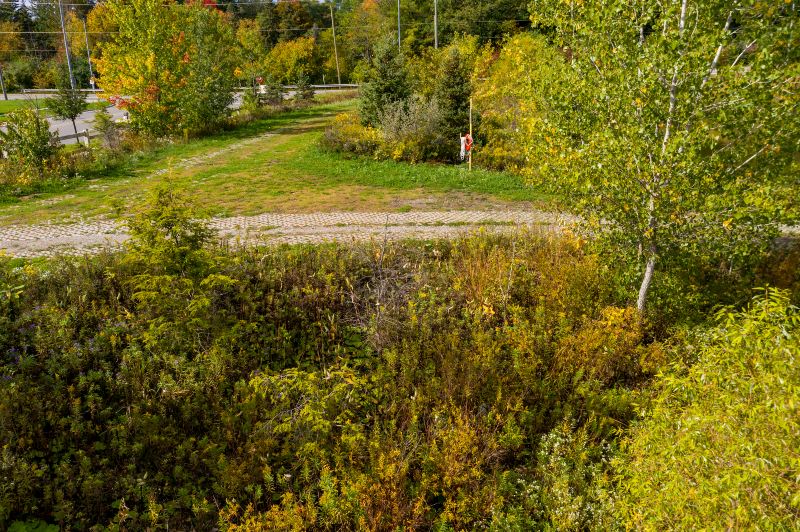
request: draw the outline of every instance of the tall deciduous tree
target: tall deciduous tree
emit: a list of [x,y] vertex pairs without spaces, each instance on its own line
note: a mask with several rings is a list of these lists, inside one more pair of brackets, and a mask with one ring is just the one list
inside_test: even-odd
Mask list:
[[798,147],[798,106],[800,102],[798,5],[776,0],[756,3],[736,0],[672,0],[656,3],[639,0],[588,1],[583,3],[536,0],[531,4],[532,20],[561,50],[569,67],[562,80],[541,80],[534,89],[544,114],[528,155],[544,162],[540,173],[556,181],[590,218],[639,250],[642,263],[642,280],[636,305],[643,311],[657,266],[667,256],[719,251],[729,262],[752,251],[752,243],[767,242],[787,213],[781,200],[797,192],[798,183],[791,170]]
[[250,19],[243,19],[239,21],[236,32],[236,38],[240,55],[240,63],[239,76],[245,79],[248,84],[255,85],[255,78],[263,73],[263,66],[266,58],[267,52],[264,38],[260,24],[258,20]]
[[111,0],[103,5],[107,10],[105,24],[118,27],[118,32],[102,43],[96,67],[101,76],[105,95],[118,105],[128,109],[133,126],[152,135],[174,134],[187,129],[195,131],[207,128],[223,118],[232,99],[236,54],[230,53],[235,47],[233,30],[219,10],[198,5],[180,5],[160,0]]
[[271,49],[266,59],[265,66],[266,73],[274,79],[286,84],[297,82],[298,76],[310,74],[315,44],[313,37],[302,37],[294,40],[280,42]]

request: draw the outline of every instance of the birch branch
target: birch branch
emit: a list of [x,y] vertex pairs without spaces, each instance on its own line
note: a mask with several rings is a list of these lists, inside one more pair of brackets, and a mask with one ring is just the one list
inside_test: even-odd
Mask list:
[[[707,82],[711,75],[715,75],[719,59],[724,48],[724,43],[721,43],[717,49],[716,53],[711,63],[709,71],[704,78],[701,84],[701,90]],[[723,30],[723,34],[726,35],[729,31],[732,20],[733,10],[728,15],[726,23]]]

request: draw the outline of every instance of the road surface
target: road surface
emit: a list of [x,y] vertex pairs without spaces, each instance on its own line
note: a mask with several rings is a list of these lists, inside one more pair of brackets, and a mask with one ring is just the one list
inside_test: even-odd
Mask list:
[[[47,118],[51,125],[50,130],[60,136],[74,135],[74,130],[71,121],[52,118]],[[92,130],[92,124],[97,110],[89,110],[80,115],[76,121],[76,126],[79,133],[85,130]],[[27,93],[23,94],[15,93],[8,93],[8,100],[42,100],[53,95],[47,94]],[[109,105],[107,110],[115,120],[121,120],[125,116],[125,112]],[[234,93],[234,98],[230,108],[237,109],[242,105],[242,92]],[[96,94],[89,94],[87,98],[87,102],[92,103],[101,101]],[[62,141],[62,144],[72,144],[77,142],[76,138]],[[290,98],[294,95],[294,91],[288,91],[283,97]],[[324,92],[336,92],[350,89],[331,89]],[[40,105],[45,106],[42,102]]]
[[[71,121],[52,118],[48,118],[50,125],[50,131],[57,133],[59,137],[74,134],[74,130]],[[8,100],[26,100],[37,104],[41,107],[47,107],[43,100],[53,95],[51,94],[30,94],[8,93]],[[92,123],[95,117],[96,110],[88,110],[80,115],[76,120],[76,126],[79,132],[92,129]],[[123,118],[124,112],[110,105],[107,109],[114,119],[118,120]],[[87,98],[87,103],[93,103],[101,101],[96,95],[90,94]],[[72,144],[78,141],[74,139],[62,141],[63,144]]]

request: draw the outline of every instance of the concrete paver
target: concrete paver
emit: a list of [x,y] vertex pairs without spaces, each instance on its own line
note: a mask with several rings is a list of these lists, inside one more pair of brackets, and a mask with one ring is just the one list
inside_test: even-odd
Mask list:
[[[394,212],[327,212],[299,214],[268,213],[252,216],[240,216],[210,219],[210,226],[217,231],[221,238],[248,244],[267,243],[306,243],[360,240],[375,238],[451,238],[482,227],[490,231],[505,231],[523,227],[538,227],[548,230],[575,222],[574,217],[548,212],[531,210],[527,211],[429,211],[400,213]],[[119,247],[128,237],[125,227],[112,220],[95,220],[80,223],[23,225],[0,228],[0,249],[13,256],[22,257],[50,256],[59,253],[89,253],[99,250]]]

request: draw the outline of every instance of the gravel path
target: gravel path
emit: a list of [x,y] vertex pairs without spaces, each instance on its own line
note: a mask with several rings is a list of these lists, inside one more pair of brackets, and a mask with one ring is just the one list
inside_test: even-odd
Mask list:
[[[249,244],[276,242],[285,243],[306,243],[361,240],[373,238],[449,238],[484,227],[493,231],[511,230],[520,227],[538,227],[549,230],[575,221],[572,217],[541,211],[450,211],[446,212],[371,213],[351,212],[337,212],[302,214],[267,214],[211,219],[210,224],[222,238]],[[0,229],[0,249],[13,256],[22,257],[48,256],[60,253],[82,253],[117,247],[128,238],[125,228],[110,219],[70,224],[48,224],[13,226]]]

